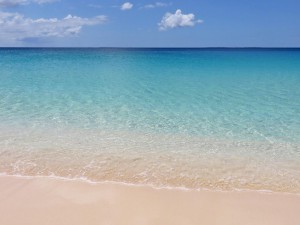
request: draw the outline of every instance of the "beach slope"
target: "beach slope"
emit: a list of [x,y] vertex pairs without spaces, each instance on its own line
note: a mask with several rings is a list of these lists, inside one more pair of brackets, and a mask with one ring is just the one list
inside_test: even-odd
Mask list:
[[202,224],[211,225],[251,225],[292,225],[299,224],[300,218],[300,195],[251,192],[224,192],[202,191],[190,191],[163,189],[159,190],[148,187],[140,187],[117,184],[93,184],[77,181],[67,181],[58,179],[40,178],[24,178],[4,176],[0,178],[0,225],[7,225],[52,225],[56,224],[69,225],[95,224],[108,225],[114,224],[121,225],[125,224],[136,225],[175,225],[179,224],[186,225]]

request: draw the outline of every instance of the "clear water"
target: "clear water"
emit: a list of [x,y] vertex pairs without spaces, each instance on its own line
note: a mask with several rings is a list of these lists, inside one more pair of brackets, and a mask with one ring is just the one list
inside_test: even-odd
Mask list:
[[0,49],[0,172],[10,174],[33,175],[52,175],[75,178],[82,177],[95,181],[116,181],[161,186],[222,189],[266,189],[275,191],[300,192],[300,49],[131,49]]

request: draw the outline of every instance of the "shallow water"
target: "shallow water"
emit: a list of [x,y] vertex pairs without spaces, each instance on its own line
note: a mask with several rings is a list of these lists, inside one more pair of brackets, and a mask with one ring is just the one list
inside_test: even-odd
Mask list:
[[245,189],[300,192],[300,50],[232,49],[223,50],[129,49],[0,49],[0,173],[30,175],[52,175],[73,178],[83,177],[95,181],[114,181],[161,186],[220,189]]

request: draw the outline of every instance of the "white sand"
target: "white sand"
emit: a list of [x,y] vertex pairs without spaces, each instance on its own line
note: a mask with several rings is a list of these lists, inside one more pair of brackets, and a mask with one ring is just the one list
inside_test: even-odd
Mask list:
[[300,196],[289,194],[272,194],[253,192],[223,192],[201,191],[159,190],[146,187],[140,187],[112,184],[100,184],[94,185],[82,182],[60,180],[44,178],[32,178],[0,177],[0,225],[7,225],[107,225],[122,224],[131,225],[189,225],[193,224],[214,225],[300,225]]

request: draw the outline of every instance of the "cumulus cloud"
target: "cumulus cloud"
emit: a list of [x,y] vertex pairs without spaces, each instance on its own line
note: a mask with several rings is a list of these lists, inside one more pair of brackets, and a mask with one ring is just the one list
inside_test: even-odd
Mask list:
[[49,3],[55,2],[60,0],[0,0],[0,7],[11,7],[15,6],[24,5],[31,3],[36,3],[40,4]]
[[143,8],[147,9],[151,9],[161,7],[165,7],[171,5],[171,3],[155,2],[157,3],[149,4],[148,4],[142,7]]
[[133,4],[129,2],[125,2],[125,3],[121,5],[121,10],[128,10],[132,9],[133,5]]
[[27,18],[23,15],[18,13],[0,12],[0,41],[8,41],[6,40],[15,41],[22,41],[28,39],[36,38],[59,37],[75,36],[79,34],[83,26],[88,26],[100,24],[104,23],[107,19],[106,16],[98,16],[91,18],[83,18],[75,16],[69,15],[61,19],[54,18],[46,19],[42,18],[36,19]]
[[200,20],[196,20],[195,17],[195,15],[191,13],[189,14],[183,14],[181,10],[179,8],[174,14],[170,13],[166,13],[162,19],[160,23],[158,23],[159,29],[160,30],[166,30],[175,28],[180,27],[190,27],[194,26],[198,23],[202,23],[204,21]]

